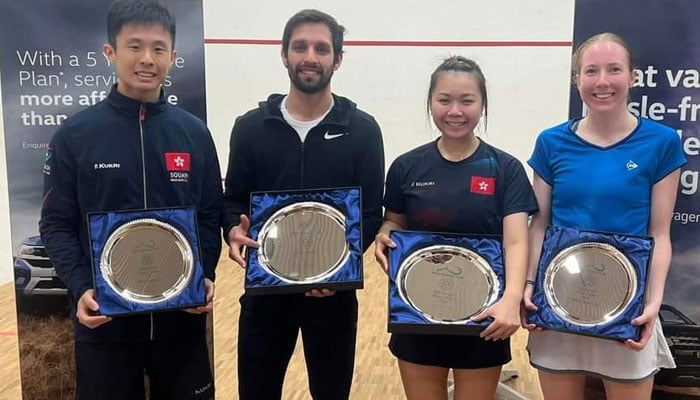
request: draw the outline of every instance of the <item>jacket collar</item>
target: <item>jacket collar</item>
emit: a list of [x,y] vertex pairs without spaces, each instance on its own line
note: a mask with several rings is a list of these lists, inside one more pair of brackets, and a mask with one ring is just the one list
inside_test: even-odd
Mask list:
[[158,101],[154,103],[147,102],[145,103],[135,99],[126,96],[118,92],[117,88],[117,84],[114,84],[107,98],[108,104],[115,109],[118,113],[126,115],[128,117],[136,117],[140,116],[142,104],[144,106],[146,118],[149,118],[164,111],[167,106],[165,99],[164,92],[162,88],[161,89]]
[[[325,124],[345,126],[349,125],[351,116],[356,108],[356,104],[347,98],[333,94],[334,105],[330,111],[326,116],[318,125],[327,125]],[[285,122],[280,110],[280,105],[285,95],[283,94],[271,94],[266,101],[262,101],[258,104],[264,120],[280,120]]]

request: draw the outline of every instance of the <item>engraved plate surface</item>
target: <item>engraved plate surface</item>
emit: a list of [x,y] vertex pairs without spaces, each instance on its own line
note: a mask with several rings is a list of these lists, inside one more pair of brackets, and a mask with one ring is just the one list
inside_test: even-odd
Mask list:
[[500,283],[496,274],[485,259],[473,251],[461,247],[448,245],[436,245],[423,248],[408,256],[399,267],[396,279],[398,291],[403,301],[410,305],[430,321],[437,323],[464,323],[471,317],[481,312],[496,300],[500,289]]
[[194,261],[192,249],[185,237],[180,231],[171,225],[154,219],[146,218],[129,222],[116,229],[107,240],[101,257],[100,270],[104,279],[111,288],[125,299],[140,303],[157,303],[175,297],[184,290],[192,276]]
[[317,202],[301,202],[284,207],[271,216],[262,226],[258,239],[260,246],[258,250],[258,260],[263,269],[286,282],[295,283],[311,283],[321,281],[335,273],[349,259],[350,251],[346,238],[345,216],[332,206]]
[[544,284],[545,295],[554,312],[565,321],[582,326],[593,326],[608,322],[621,315],[637,293],[637,274],[633,265],[623,253],[609,244],[596,242],[587,242],[574,245],[561,250],[550,263],[545,271]]

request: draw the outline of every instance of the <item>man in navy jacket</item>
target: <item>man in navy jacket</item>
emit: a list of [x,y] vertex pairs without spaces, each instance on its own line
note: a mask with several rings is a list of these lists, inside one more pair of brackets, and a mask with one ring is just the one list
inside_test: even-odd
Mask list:
[[[72,300],[77,378],[76,399],[129,399],[144,398],[144,372],[149,376],[151,399],[210,399],[214,390],[207,349],[205,313],[211,310],[214,291],[214,270],[221,250],[220,231],[221,189],[219,164],[211,135],[203,122],[185,111],[166,103],[161,86],[174,59],[175,23],[164,6],[150,0],[119,0],[111,5],[107,19],[109,43],[104,46],[104,52],[116,69],[118,82],[104,101],[75,115],[57,131],[50,144],[44,168],[45,190],[40,223],[40,232],[48,253],[60,278],[66,283]],[[101,314],[95,296],[87,228],[88,213],[124,210],[143,210],[176,207],[195,207],[208,304],[196,308],[110,318]]]

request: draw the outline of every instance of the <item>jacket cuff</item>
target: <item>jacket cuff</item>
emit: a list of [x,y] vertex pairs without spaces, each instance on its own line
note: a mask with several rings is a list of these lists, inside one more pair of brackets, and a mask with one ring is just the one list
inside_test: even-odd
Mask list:
[[72,291],[71,292],[74,297],[74,303],[77,304],[79,300],[86,291],[94,288],[90,285],[82,285],[70,290]]

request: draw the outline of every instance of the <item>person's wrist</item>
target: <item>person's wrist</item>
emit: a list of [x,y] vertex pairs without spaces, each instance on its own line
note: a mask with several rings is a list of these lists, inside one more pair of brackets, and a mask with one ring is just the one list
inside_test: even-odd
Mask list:
[[657,312],[659,311],[661,307],[661,303],[659,302],[650,302],[644,305],[645,309],[649,309],[654,310]]
[[522,291],[510,290],[506,290],[502,296],[502,300],[509,303],[518,304],[522,301]]

